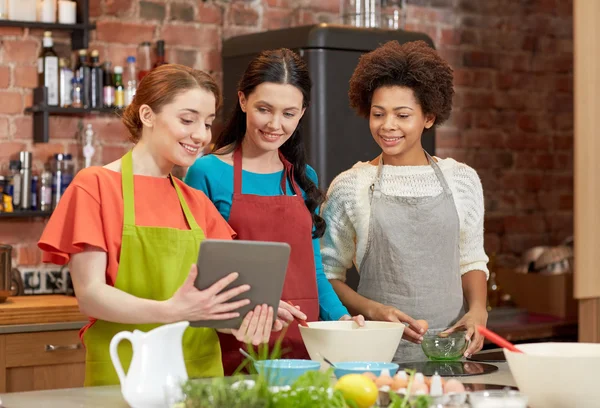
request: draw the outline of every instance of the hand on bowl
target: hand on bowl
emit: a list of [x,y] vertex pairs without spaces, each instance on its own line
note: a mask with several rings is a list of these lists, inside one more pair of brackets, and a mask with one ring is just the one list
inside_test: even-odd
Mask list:
[[477,326],[480,325],[485,327],[487,322],[488,314],[485,309],[472,309],[461,318],[455,325],[443,332],[444,334],[448,334],[461,331],[466,331],[465,338],[471,343],[464,352],[465,357],[470,357],[475,353],[481,350],[484,342],[484,338],[477,329]]
[[344,315],[338,320],[343,321],[348,321],[352,320],[352,321],[356,322],[359,327],[364,327],[365,325],[365,319],[362,315],[352,316],[348,315]]
[[460,359],[469,345],[464,332],[459,332],[447,333],[447,331],[430,329],[425,334],[421,346],[424,353],[430,360],[444,361],[455,360]]
[[378,304],[370,315],[370,320],[392,322],[399,322],[408,324],[403,333],[403,339],[407,340],[416,344],[420,344],[423,339],[422,334],[425,333],[425,329],[418,324],[416,320],[394,307],[381,304]]

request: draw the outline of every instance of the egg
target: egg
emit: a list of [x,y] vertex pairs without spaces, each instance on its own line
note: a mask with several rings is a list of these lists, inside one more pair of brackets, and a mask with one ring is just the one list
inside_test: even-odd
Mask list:
[[374,382],[377,380],[377,377],[374,373],[370,372],[365,372],[361,374],[370,379]]
[[455,379],[450,379],[445,383],[444,388],[444,393],[460,393],[465,392],[465,388],[463,384],[459,381]]
[[395,391],[400,390],[398,389],[406,388],[408,384],[408,382],[406,379],[395,377],[391,385],[391,389]]
[[412,384],[411,390],[411,394],[414,395],[428,395],[429,393],[429,388],[425,383],[419,382],[417,382]]
[[416,322],[424,331],[425,333],[428,330],[429,326],[428,322],[426,320],[420,319],[421,320],[416,320]]
[[383,386],[392,386],[393,380],[390,375],[382,375],[376,379],[375,382],[376,386],[379,388],[381,388]]

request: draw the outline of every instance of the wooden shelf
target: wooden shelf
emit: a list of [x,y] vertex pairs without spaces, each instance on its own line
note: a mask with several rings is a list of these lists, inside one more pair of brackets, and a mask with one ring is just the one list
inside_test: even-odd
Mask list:
[[100,108],[96,109],[88,108],[78,108],[50,106],[47,105],[47,89],[43,87],[34,88],[33,95],[33,106],[26,109],[25,111],[33,114],[33,138],[35,143],[47,143],[50,138],[49,116],[53,115],[77,115],[100,114],[118,114],[121,110],[117,108]]
[[45,218],[49,217],[52,213],[51,211],[16,211],[14,212],[0,212],[0,220],[7,219],[19,219],[36,218],[38,217]]
[[14,27],[36,29],[44,30],[67,31],[71,31],[71,48],[74,50],[87,49],[89,44],[91,31],[96,30],[96,25],[89,20],[89,0],[75,0],[76,4],[76,19],[77,23],[73,24],[49,23],[33,21],[0,20],[0,27]]
[[89,30],[93,30],[96,28],[95,24],[72,24],[50,23],[31,21],[20,21],[0,19],[0,27],[15,27],[37,29],[47,30],[66,31]]
[[40,113],[47,112],[48,114],[59,115],[76,115],[99,114],[103,113],[110,114],[117,114],[121,112],[121,109],[117,108],[83,108],[65,107],[61,107],[42,105],[35,105],[24,110],[29,113]]

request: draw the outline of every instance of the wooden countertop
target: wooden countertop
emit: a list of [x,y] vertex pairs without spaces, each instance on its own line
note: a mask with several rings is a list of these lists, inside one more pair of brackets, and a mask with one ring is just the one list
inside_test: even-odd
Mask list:
[[89,320],[86,316],[80,313],[76,298],[71,296],[59,295],[29,295],[23,296],[9,297],[4,303],[0,303],[0,326],[7,325],[41,324],[75,322],[81,322]]

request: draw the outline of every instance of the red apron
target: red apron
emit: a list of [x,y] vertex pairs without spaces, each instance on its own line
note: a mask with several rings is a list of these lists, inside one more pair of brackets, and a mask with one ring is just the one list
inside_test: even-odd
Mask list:
[[[228,223],[236,231],[238,239],[243,240],[286,242],[292,247],[281,300],[288,300],[300,307],[303,313],[307,315],[307,321],[317,321],[319,316],[318,296],[312,239],[313,221],[304,201],[301,190],[295,181],[293,175],[293,166],[280,154],[280,158],[285,167],[281,182],[282,196],[262,196],[242,193],[242,152],[240,146],[233,154],[234,170],[234,193]],[[233,335],[219,334],[225,375],[232,375],[242,362],[243,358],[238,349],[245,346],[237,341]],[[295,321],[290,324],[282,344],[282,350],[287,351],[282,357],[305,359],[309,358],[297,325]],[[281,333],[273,333],[269,343],[269,352]],[[289,179],[295,195],[287,195],[286,180]]]

